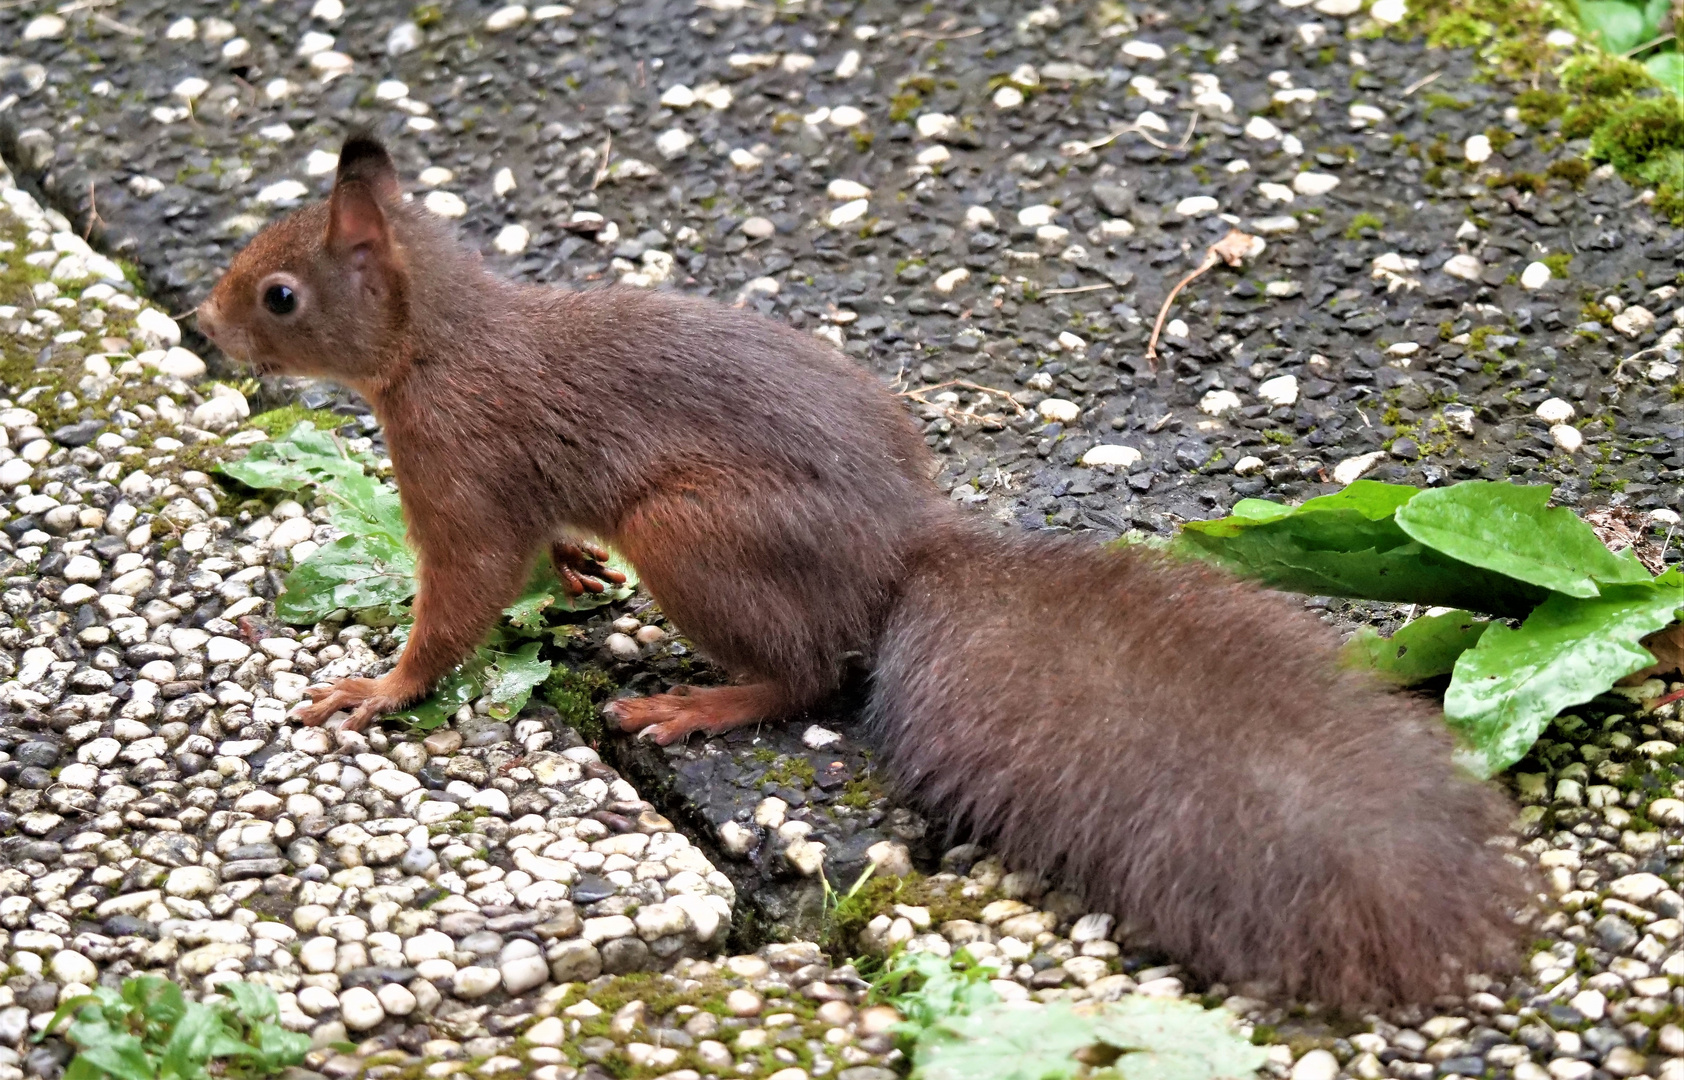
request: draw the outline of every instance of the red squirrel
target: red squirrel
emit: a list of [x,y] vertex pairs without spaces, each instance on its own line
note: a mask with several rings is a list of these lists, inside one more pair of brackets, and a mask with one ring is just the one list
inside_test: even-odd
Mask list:
[[1496,791],[1454,772],[1443,724],[1430,708],[1339,667],[1334,635],[1294,602],[1204,567],[1049,534],[1006,536],[941,495],[930,482],[932,458],[901,402],[822,340],[749,312],[677,293],[614,287],[581,293],[519,284],[492,276],[443,222],[403,199],[393,160],[375,139],[357,134],[344,143],[330,200],[298,210],[252,239],[198,310],[198,326],[229,355],[262,373],[328,377],[361,393],[382,423],[420,570],[413,634],[391,673],[313,688],[300,720],[315,726],[348,709],[348,729],[415,701],[483,639],[546,547],[577,588],[601,585],[601,541],[625,555],[660,608],[734,682],[615,701],[607,709],[621,727],[666,742],[796,714],[836,689],[852,657],[872,667],[867,714],[883,735],[892,775],[910,792],[985,836],[1018,868],[1054,873],[1204,978],[1259,981],[1336,1006],[1426,1000],[1512,958],[1528,879],[1493,843],[1511,812]]

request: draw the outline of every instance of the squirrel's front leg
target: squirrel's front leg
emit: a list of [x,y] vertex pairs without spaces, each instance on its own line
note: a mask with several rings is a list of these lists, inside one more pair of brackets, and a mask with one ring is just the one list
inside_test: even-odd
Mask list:
[[439,678],[467,657],[486,635],[500,613],[518,596],[530,562],[524,555],[446,544],[429,545],[440,554],[432,558],[422,551],[413,630],[396,668],[380,678],[348,678],[306,689],[312,701],[294,714],[304,725],[319,726],[340,710],[352,710],[341,728],[358,731],[376,717],[401,708],[425,696]]

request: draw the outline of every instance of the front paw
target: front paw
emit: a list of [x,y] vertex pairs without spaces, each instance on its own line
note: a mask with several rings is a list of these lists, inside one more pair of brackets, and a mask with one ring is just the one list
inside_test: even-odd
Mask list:
[[340,725],[340,730],[358,731],[377,717],[402,705],[402,701],[396,699],[386,691],[383,679],[345,678],[328,685],[307,687],[305,691],[312,703],[297,708],[293,715],[305,726],[320,726],[338,712],[349,710],[351,715]]

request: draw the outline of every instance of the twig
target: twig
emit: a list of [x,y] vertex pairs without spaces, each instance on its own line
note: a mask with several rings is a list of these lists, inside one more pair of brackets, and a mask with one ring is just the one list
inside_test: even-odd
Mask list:
[[1148,433],[1154,434],[1162,430],[1173,418],[1173,413],[1167,412],[1149,426]]
[[1623,59],[1630,59],[1652,47],[1672,40],[1676,37],[1676,33],[1668,33],[1654,38],[1620,54]]
[[609,163],[612,151],[612,136],[611,131],[605,138],[605,142],[602,151],[602,158],[597,167],[589,190],[594,191],[607,176]]
[[904,31],[900,35],[902,39],[913,38],[936,41],[958,40],[975,36],[983,32],[983,27],[976,27],[955,33],[940,33],[911,29]]
[[105,224],[102,217],[98,214],[95,192],[95,181],[89,180],[89,216],[87,225],[84,231],[83,238],[86,243],[91,237],[91,233],[96,222],[100,224]]
[[95,13],[94,22],[98,25],[126,36],[139,39],[145,37],[145,32],[136,27],[120,22],[101,13]]
[[1239,267],[1247,257],[1259,249],[1257,244],[1258,238],[1233,228],[1220,240],[1209,246],[1200,265],[1181,279],[1172,289],[1161,306],[1146,351],[1146,357],[1154,374],[1157,369],[1157,344],[1171,306],[1177,295],[1191,282],[1221,262],[1225,262],[1231,267]]
[[1078,287],[1047,290],[1040,294],[1044,296],[1078,294],[1099,291],[1116,288],[1114,283],[1102,283],[1098,284]]
[[1443,71],[1435,71],[1412,83],[1402,91],[1402,96],[1411,96],[1414,92],[1435,81],[1442,76]]
[[[1160,149],[1171,149],[1170,145],[1159,140],[1137,125],[1129,124],[1115,129],[1107,135],[1096,140],[1081,144],[1087,148],[1084,152],[1089,152],[1107,145],[1125,134],[1137,134],[1152,145]],[[1189,145],[1200,114],[1194,112],[1187,131],[1174,149],[1184,149]]]
[[1652,712],[1667,704],[1684,699],[1684,690],[1678,690],[1651,700],[1643,707],[1646,712]]
[[[974,412],[956,409],[927,399],[927,394],[950,387],[961,387],[984,395],[984,401],[990,396],[998,396],[1011,406],[1018,416],[1027,415],[1027,410],[1006,391],[962,380],[949,380],[936,384],[897,392],[895,396],[905,397],[924,405],[939,409],[945,417],[961,424],[972,422],[983,423],[998,417],[980,416]],[[974,403],[972,409],[984,402]]]

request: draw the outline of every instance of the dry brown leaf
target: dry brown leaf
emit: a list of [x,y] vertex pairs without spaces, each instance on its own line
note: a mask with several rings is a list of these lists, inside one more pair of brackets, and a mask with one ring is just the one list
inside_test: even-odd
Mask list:
[[1222,261],[1232,268],[1237,268],[1247,260],[1261,254],[1267,243],[1263,238],[1246,233],[1238,229],[1231,229],[1224,237],[1209,246],[1200,265],[1176,283],[1162,304],[1147,347],[1146,356],[1152,370],[1156,372],[1157,344],[1171,305],[1178,294],[1191,282]]

